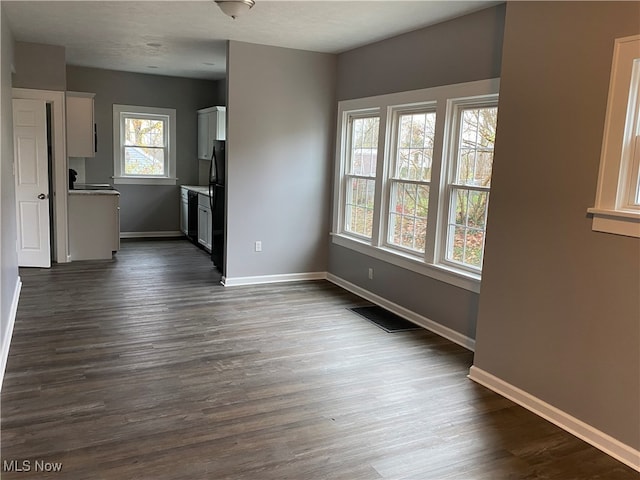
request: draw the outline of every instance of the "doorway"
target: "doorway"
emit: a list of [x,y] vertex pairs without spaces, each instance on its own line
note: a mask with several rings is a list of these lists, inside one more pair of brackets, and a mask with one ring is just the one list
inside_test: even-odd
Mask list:
[[49,112],[48,128],[50,129],[50,140],[51,154],[49,176],[50,188],[49,192],[51,209],[50,224],[52,243],[52,261],[59,263],[66,263],[71,261],[69,252],[68,239],[68,218],[67,214],[68,174],[66,150],[65,92],[60,91],[38,90],[33,89],[13,88],[13,99],[32,99],[45,101]]

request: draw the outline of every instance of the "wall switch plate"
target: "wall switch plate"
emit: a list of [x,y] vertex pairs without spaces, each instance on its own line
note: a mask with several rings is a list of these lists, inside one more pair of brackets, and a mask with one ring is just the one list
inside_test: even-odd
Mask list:
[[255,244],[255,252],[261,252],[262,250],[262,242],[260,241],[256,241]]
[[373,268],[369,268],[368,271],[368,277],[371,281],[374,277],[374,272]]

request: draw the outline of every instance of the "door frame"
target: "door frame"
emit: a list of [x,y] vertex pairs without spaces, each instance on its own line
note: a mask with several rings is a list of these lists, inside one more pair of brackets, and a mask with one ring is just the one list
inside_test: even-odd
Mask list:
[[53,187],[50,197],[53,201],[53,230],[51,234],[54,244],[52,261],[59,263],[67,263],[71,261],[69,250],[68,227],[68,164],[66,154],[66,111],[65,107],[66,101],[65,92],[61,91],[38,90],[34,89],[12,88],[12,99],[29,99],[42,100],[51,106],[52,153],[53,157],[52,165]]

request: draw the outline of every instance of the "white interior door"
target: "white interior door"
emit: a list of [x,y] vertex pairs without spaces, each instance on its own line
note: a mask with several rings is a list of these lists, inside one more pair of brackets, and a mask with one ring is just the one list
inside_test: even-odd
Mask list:
[[35,267],[51,267],[50,242],[48,167],[46,128],[46,109],[45,102],[41,100],[13,99],[13,106],[15,179],[17,214],[18,254],[18,266]]

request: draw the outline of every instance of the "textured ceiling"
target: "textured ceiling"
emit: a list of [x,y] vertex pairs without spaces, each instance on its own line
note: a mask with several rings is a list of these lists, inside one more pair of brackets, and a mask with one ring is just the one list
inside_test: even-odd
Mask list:
[[67,64],[117,70],[197,78],[219,79],[225,77],[226,59],[226,39],[312,51],[337,53],[485,8],[501,2],[491,1],[429,1],[425,0],[403,1],[398,0],[360,1],[279,1],[257,0],[252,10],[235,20],[224,15],[212,0],[187,1],[1,1],[16,41],[65,46]]

